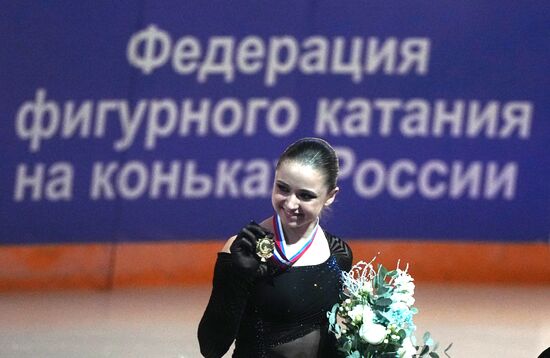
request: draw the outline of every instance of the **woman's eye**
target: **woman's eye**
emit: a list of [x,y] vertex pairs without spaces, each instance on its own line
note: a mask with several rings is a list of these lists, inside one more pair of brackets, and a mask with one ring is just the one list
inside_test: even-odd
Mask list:
[[307,201],[311,200],[315,198],[315,196],[307,193],[302,193],[304,194],[300,194],[300,198],[305,201]]
[[277,186],[278,190],[285,193],[288,192],[288,188],[286,186],[279,184]]

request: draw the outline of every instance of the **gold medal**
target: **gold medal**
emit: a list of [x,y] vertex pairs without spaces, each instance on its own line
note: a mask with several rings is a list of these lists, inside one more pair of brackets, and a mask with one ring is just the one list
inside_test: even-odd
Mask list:
[[270,238],[267,236],[257,240],[256,249],[256,255],[260,258],[262,262],[266,262],[266,260],[270,258],[273,254],[274,246],[274,241]]

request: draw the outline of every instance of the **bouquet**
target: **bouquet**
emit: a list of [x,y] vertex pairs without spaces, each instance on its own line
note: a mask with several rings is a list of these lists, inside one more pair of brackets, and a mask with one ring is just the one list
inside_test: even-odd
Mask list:
[[[415,287],[413,279],[408,272],[408,264],[405,269],[401,269],[398,264],[396,269],[390,271],[380,264],[376,270],[373,265],[374,259],[368,263],[362,261],[354,265],[350,271],[342,273],[343,285],[342,302],[335,304],[331,311],[327,313],[329,321],[329,330],[336,336],[339,350],[345,353],[347,358],[400,358],[427,357],[438,358],[437,346],[431,338],[429,332],[423,335],[423,345],[417,345],[414,333],[416,328],[413,321],[413,317],[418,311],[413,305],[415,301],[413,296]],[[444,352],[448,358],[447,352],[450,346]]]

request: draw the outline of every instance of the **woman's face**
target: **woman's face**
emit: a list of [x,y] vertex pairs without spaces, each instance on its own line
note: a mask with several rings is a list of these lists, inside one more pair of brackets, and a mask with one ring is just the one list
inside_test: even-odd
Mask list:
[[281,163],[275,174],[275,177],[272,194],[272,204],[275,211],[280,217],[284,228],[293,230],[301,228],[305,230],[312,222],[316,221],[322,210],[326,206],[330,205],[333,201],[338,188],[336,188],[329,192],[322,172],[310,166],[291,160],[287,160]]

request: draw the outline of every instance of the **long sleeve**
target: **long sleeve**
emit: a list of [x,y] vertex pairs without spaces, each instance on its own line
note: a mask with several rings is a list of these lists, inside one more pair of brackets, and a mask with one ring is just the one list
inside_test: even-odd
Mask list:
[[215,266],[213,281],[213,287],[209,302],[204,313],[199,325],[198,332],[198,336],[201,352],[204,357],[213,358],[222,357],[229,349],[237,334],[243,313],[244,312],[253,282],[253,278],[245,276],[233,267],[230,253],[219,253]]

